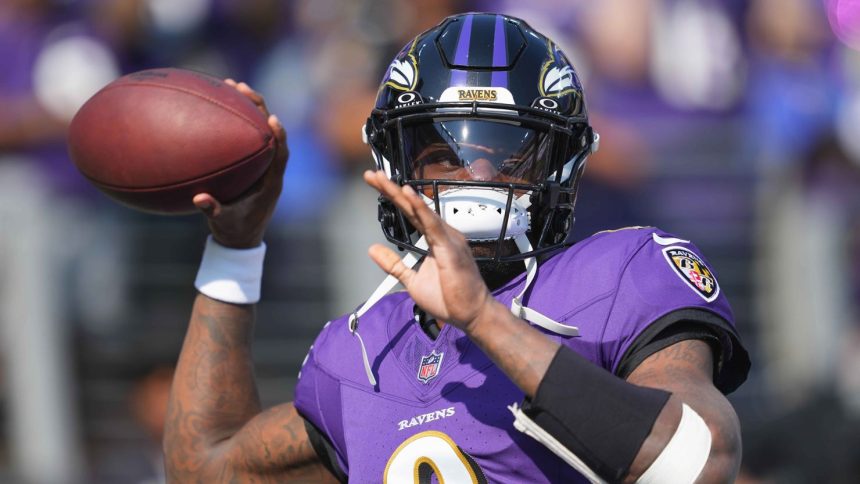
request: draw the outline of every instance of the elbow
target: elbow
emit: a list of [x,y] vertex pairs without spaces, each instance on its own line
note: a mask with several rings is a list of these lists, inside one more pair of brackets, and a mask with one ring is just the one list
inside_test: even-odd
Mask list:
[[708,424],[712,437],[712,444],[709,457],[696,482],[701,484],[720,483],[729,483],[734,482],[739,471],[742,454],[742,442],[740,434],[740,428],[736,417],[732,411],[732,425],[718,424]]
[[199,476],[202,472],[202,460],[195,457],[194,453],[183,448],[169,433],[165,433],[162,445],[165,476],[167,482],[191,482],[191,478],[196,474]]
[[229,439],[213,442],[196,433],[167,428],[162,442],[163,458],[166,482],[171,483],[187,483],[196,482],[203,483],[231,481],[224,476],[236,476],[237,469],[235,465],[234,441]]
[[164,453],[164,466],[166,482],[171,483],[212,482],[217,482],[219,460],[214,458],[212,453],[208,451],[198,451],[181,447],[176,447],[165,443],[163,447]]
[[171,425],[170,412],[165,426],[161,444],[162,444],[164,471],[168,482],[186,482],[182,479],[184,476],[183,471],[188,471],[190,466],[190,458],[194,454],[188,447],[188,442],[176,426]]
[[217,464],[216,453],[205,441],[202,437],[173,428],[169,424],[165,429],[162,441],[163,458],[166,481],[179,483],[194,482],[211,482],[204,477],[212,475],[213,465]]
[[707,409],[702,414],[683,403],[683,414],[673,434],[654,461],[640,474],[629,474],[626,482],[648,483],[678,483],[676,484],[734,482],[741,461],[741,443],[739,426],[734,412],[721,414],[717,417]]

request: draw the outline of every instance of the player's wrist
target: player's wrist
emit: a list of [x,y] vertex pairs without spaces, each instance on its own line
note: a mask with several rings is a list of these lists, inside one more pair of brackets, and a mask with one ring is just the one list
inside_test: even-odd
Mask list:
[[480,306],[474,317],[463,325],[463,330],[468,336],[473,337],[481,334],[484,328],[493,325],[493,321],[497,321],[501,317],[509,313],[509,309],[497,301],[491,295],[487,294]]
[[218,242],[214,236],[210,236],[207,240],[202,259],[195,282],[195,286],[202,294],[219,301],[236,304],[253,304],[259,301],[266,245],[261,241],[254,247],[247,248],[235,247],[228,247]]
[[248,249],[257,248],[262,244],[269,220],[275,205],[256,207],[251,206],[252,199],[244,198],[230,204],[221,206],[220,213],[214,216],[207,214],[210,229],[213,239],[223,247],[235,249]]
[[235,250],[246,250],[258,248],[263,245],[263,236],[247,237],[243,237],[239,238],[220,235],[213,233],[212,236],[213,241],[222,247]]
[[248,227],[246,222],[257,218],[254,214],[242,213],[232,207],[222,206],[222,212],[216,217],[209,217],[209,226],[212,240],[225,248],[241,250],[259,248],[263,243],[265,227]]

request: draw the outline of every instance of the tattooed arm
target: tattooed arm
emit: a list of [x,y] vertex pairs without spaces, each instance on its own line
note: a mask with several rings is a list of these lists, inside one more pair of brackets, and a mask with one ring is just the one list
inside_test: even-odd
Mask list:
[[336,482],[333,476],[320,464],[307,436],[303,421],[291,403],[279,405],[262,413],[254,378],[251,351],[254,314],[253,306],[227,304],[213,300],[201,294],[197,297],[176,372],[168,414],[164,446],[167,475],[171,482]]
[[[303,420],[290,402],[262,412],[254,378],[251,350],[255,309],[253,305],[237,305],[220,302],[201,294],[196,299],[172,387],[164,438],[165,465],[169,481],[210,483],[235,482],[337,482],[319,462],[309,442]],[[225,247],[242,249],[260,246],[281,190],[288,155],[285,130],[275,116],[270,116],[262,97],[245,84],[226,80],[227,83],[249,98],[267,118],[278,148],[269,168],[260,181],[238,200],[229,204],[222,204],[208,193],[195,195],[193,202],[205,215],[215,241]]]
[[731,404],[712,382],[713,370],[713,358],[712,351],[708,344],[700,340],[685,340],[670,346],[648,357],[629,376],[627,381],[637,385],[661,389],[671,392],[672,396],[655,424],[655,431],[643,444],[631,467],[630,476],[639,475],[653,462],[666,443],[659,431],[662,426],[664,435],[671,435],[677,425],[681,402],[685,403],[695,410],[706,422],[711,433],[712,443],[709,458],[697,482],[733,482],[740,465],[742,448],[739,421]]

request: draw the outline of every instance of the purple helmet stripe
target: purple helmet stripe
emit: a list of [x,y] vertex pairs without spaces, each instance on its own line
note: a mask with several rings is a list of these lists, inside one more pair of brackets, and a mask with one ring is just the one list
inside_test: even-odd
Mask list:
[[[507,47],[506,43],[507,37],[503,17],[497,14],[495,22],[493,49],[493,67],[503,66],[507,66]],[[491,86],[507,88],[508,82],[508,71],[492,71]]]
[[[473,15],[467,15],[464,20],[458,39],[457,49],[456,49],[453,63],[456,65],[467,65],[469,49],[471,37]],[[467,84],[467,72],[462,70],[456,69],[452,71],[450,86],[463,86]]]

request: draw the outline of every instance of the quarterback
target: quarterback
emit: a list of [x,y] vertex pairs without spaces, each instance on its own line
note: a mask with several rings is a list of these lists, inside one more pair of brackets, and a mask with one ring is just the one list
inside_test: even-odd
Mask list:
[[[582,86],[571,63],[553,42],[517,18],[481,12],[452,16],[404,46],[384,75],[375,105],[362,131],[377,168],[364,174],[365,181],[379,192],[379,221],[387,239],[404,251],[404,257],[378,244],[368,254],[389,275],[356,311],[327,323],[304,360],[294,402],[262,410],[254,381],[251,354],[255,302],[259,299],[265,229],[279,195],[287,157],[286,134],[274,115],[268,121],[280,144],[272,168],[251,192],[229,206],[204,193],[193,197],[212,228],[195,285],[199,289],[172,390],[164,447],[168,478],[173,482],[256,482],[463,483],[628,482],[661,483],[731,482],[739,469],[741,446],[738,418],[724,395],[744,382],[750,362],[734,327],[733,314],[711,266],[692,242],[652,227],[634,227],[599,233],[573,244],[571,232],[579,182],[589,155],[598,149],[599,136],[589,123]],[[267,113],[263,99],[247,85],[231,83]],[[407,291],[389,293],[399,281]]]

